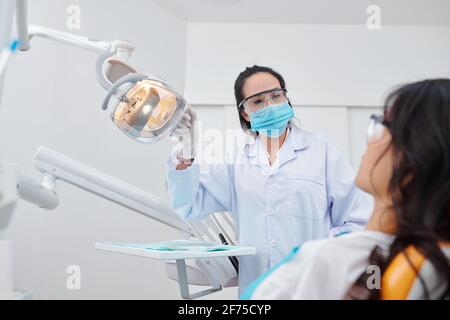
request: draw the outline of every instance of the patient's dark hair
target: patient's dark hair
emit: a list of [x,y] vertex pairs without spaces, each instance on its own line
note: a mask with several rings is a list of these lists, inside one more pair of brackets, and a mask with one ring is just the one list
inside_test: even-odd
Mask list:
[[[398,253],[402,252],[407,246],[412,245],[431,262],[434,267],[446,281],[446,289],[441,298],[449,298],[450,270],[449,260],[439,247],[438,242],[450,241],[450,79],[435,79],[411,83],[399,88],[389,95],[385,103],[384,112],[392,138],[391,144],[393,155],[393,174],[388,186],[395,214],[396,230],[395,239],[391,245],[387,257],[382,254],[380,248],[376,247],[372,252],[369,259],[370,265],[378,265],[383,272]],[[364,272],[347,294],[347,298],[360,299],[380,299],[380,290],[368,290],[366,281],[368,274]],[[419,278],[424,288],[426,297],[430,298],[428,289],[422,278]]]
[[[268,73],[277,78],[279,82],[282,90],[286,88],[285,80],[279,73],[272,69],[268,67],[253,65],[255,66],[248,67],[238,75],[234,85],[234,91],[237,107],[245,98],[243,92],[243,88],[247,79],[253,75],[259,73]],[[240,123],[242,128],[245,132],[250,129],[251,126],[249,121],[245,120],[241,113],[242,113],[242,110],[238,110]]]

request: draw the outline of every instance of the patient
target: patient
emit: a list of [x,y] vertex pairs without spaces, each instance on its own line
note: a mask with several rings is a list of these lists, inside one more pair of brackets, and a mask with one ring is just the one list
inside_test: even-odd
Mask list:
[[252,283],[241,299],[379,299],[381,289],[377,286],[369,288],[366,280],[371,274],[369,265],[377,265],[382,273],[397,254],[412,244],[431,262],[432,270],[441,278],[439,290],[429,289],[421,278],[421,285],[425,298],[440,299],[449,297],[450,271],[449,259],[442,250],[442,244],[450,242],[450,79],[438,79],[418,82],[406,85],[396,90],[387,98],[383,116],[372,116],[368,132],[368,145],[356,178],[357,186],[374,196],[375,202],[371,217],[365,230],[342,235],[336,238],[308,242],[296,248],[275,267]]

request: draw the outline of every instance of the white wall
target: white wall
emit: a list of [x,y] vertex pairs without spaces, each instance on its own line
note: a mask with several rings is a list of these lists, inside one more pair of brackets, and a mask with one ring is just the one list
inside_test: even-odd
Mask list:
[[381,98],[388,88],[399,83],[434,76],[450,76],[450,27],[398,26],[383,26],[379,31],[372,31],[363,26],[319,25],[190,23],[188,27],[188,38],[186,80],[186,96],[193,104],[234,104],[233,93],[233,83],[239,73],[247,66],[255,64],[268,65],[282,73],[287,82],[291,97],[295,104],[315,106],[375,106],[381,103]]
[[[327,25],[263,24],[188,23],[186,83],[186,99],[197,106],[234,105],[233,86],[235,79],[244,68],[254,64],[267,65],[279,71],[285,78],[291,100],[296,107],[296,113],[305,129],[322,133],[347,155],[356,170],[361,156],[365,148],[365,130],[370,114],[380,112],[384,97],[392,86],[428,77],[450,77],[450,27],[412,26],[382,26],[381,30],[372,31],[363,26]],[[222,117],[223,110],[218,106],[215,119]],[[237,122],[237,115],[233,121]]]
[[[40,178],[32,165],[32,158],[39,145],[45,145],[162,197],[166,198],[164,161],[172,145],[162,142],[154,146],[142,145],[132,141],[116,129],[100,106],[105,93],[95,80],[94,64],[97,54],[36,38],[32,42],[31,51],[17,55],[11,63],[6,79],[0,113],[0,162],[19,162],[22,172]],[[95,241],[121,241],[152,242],[177,238],[178,233],[158,223],[61,182],[58,187],[61,203],[57,209],[51,212],[40,210],[25,202],[20,202],[7,232],[15,247],[16,287],[32,290],[34,298],[43,299],[115,298],[132,299],[175,299],[180,297],[177,284],[167,278],[163,264],[147,259],[99,252],[94,249]],[[66,8],[73,4],[81,6],[81,29],[77,33],[104,40],[127,39],[138,47],[132,62],[143,70],[160,76],[168,80],[180,91],[184,89],[186,48],[186,23],[146,0],[134,0],[132,5],[120,0],[42,0],[29,2],[30,22],[67,31],[66,24]],[[70,265],[81,266],[82,283],[80,292],[66,289],[66,268]]]

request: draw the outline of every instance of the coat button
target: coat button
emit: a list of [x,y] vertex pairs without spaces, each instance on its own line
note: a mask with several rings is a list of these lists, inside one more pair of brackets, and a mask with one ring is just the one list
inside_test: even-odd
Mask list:
[[274,214],[274,210],[271,208],[269,208],[268,213],[269,216],[273,216]]
[[275,246],[276,248],[278,244],[277,241],[273,240],[271,242],[271,246],[275,248]]

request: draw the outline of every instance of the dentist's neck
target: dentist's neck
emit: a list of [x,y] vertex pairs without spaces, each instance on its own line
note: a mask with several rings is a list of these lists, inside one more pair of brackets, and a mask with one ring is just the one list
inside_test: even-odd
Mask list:
[[277,152],[278,152],[285,141],[288,133],[289,128],[286,128],[282,134],[278,137],[276,138],[272,138],[260,133],[260,138],[262,142],[266,148],[268,152],[268,153],[271,157],[275,156]]

